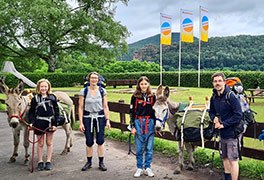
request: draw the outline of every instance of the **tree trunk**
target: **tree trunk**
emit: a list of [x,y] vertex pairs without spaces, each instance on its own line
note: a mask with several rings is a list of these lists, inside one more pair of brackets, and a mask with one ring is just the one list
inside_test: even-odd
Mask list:
[[48,72],[55,72],[56,66],[56,60],[55,55],[50,55],[50,57],[48,61]]

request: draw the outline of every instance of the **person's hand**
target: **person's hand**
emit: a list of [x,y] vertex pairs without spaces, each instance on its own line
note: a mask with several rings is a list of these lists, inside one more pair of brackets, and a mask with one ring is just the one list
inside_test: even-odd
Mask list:
[[219,118],[216,116],[215,115],[214,122],[215,124],[220,123]]
[[54,131],[53,132],[57,130],[57,127],[56,126],[52,126],[50,129],[50,131]]
[[85,131],[85,128],[82,122],[81,124],[80,122],[79,129],[82,133],[83,132]]
[[32,128],[33,126],[31,122],[28,126],[28,129],[30,130],[34,129]]
[[106,126],[109,130],[111,127],[110,120],[108,118],[106,121]]
[[135,128],[132,128],[131,133],[133,135],[135,135],[137,131],[136,130]]
[[215,129],[220,129],[224,128],[223,124],[222,124],[218,122],[219,123],[215,123]]

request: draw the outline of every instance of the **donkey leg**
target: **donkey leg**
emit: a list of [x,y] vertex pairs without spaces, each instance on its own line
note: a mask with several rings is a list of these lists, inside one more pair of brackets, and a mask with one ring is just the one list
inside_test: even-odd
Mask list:
[[189,159],[189,164],[188,162],[187,170],[193,170],[194,169],[194,165],[195,161],[193,157],[193,151],[194,151],[193,147],[191,143],[185,143],[185,148],[186,148]]
[[174,172],[174,174],[180,174],[183,168],[183,149],[185,148],[181,147],[181,141],[178,141],[178,160],[179,166],[177,166]]
[[62,155],[64,155],[68,153],[69,151],[70,153],[71,142],[71,138],[72,130],[70,124],[71,123],[66,123],[68,124],[65,124],[62,126],[65,132],[66,136],[66,141],[64,149],[61,154]]
[[28,152],[29,147],[29,143],[27,139],[29,134],[28,130],[27,132],[27,127],[25,127],[23,128],[24,134],[24,145],[23,143],[25,150],[25,156],[24,165],[28,165],[29,164],[29,160],[30,154]]
[[70,108],[69,113],[69,117],[67,117],[71,120],[70,124],[71,122],[71,127],[73,128],[76,122],[75,113],[75,108],[73,104]]
[[16,160],[17,155],[18,157],[18,147],[20,140],[20,130],[16,129],[12,129],[13,133],[13,144],[14,146],[13,153],[9,160],[9,163],[14,163]]

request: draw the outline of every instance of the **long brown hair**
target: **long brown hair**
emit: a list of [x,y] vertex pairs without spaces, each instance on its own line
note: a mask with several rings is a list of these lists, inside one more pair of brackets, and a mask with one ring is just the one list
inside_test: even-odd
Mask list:
[[145,76],[141,76],[137,81],[136,89],[133,94],[136,98],[142,98],[142,95],[140,85],[141,81],[145,80],[146,81],[149,83],[149,85],[147,89],[146,93],[148,96],[152,96],[153,95],[150,87],[150,82],[148,78]]
[[36,92],[38,94],[40,94],[40,85],[42,82],[46,82],[48,85],[48,89],[47,94],[49,95],[51,92],[51,82],[50,84],[49,80],[42,78],[44,79],[40,79],[37,83]]

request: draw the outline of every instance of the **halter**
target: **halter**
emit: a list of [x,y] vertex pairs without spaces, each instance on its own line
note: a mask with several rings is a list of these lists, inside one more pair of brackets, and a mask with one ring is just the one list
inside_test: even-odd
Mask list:
[[25,111],[22,113],[19,114],[21,115],[13,115],[9,116],[9,119],[15,118],[19,119],[20,124],[21,123],[25,123],[23,124],[28,125],[28,123],[22,118]]
[[155,119],[158,120],[160,122],[161,122],[163,129],[165,126],[165,122],[167,121],[168,117],[168,113],[169,109],[167,107],[166,112],[166,113],[162,120],[158,118]]

